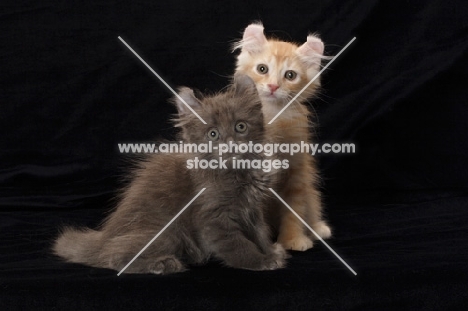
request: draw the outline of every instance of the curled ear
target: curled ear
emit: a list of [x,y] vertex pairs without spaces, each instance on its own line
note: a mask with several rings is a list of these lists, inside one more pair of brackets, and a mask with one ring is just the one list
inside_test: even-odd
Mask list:
[[264,28],[260,22],[250,24],[244,31],[243,36],[241,41],[234,45],[234,50],[241,48],[243,52],[244,51],[251,53],[258,53],[262,51],[267,42],[267,40],[263,32]]
[[200,108],[201,104],[199,100],[195,95],[194,90],[191,89],[187,87],[182,87],[178,89],[178,95],[173,98],[173,102],[174,102],[177,108],[179,115],[179,116],[183,116],[187,114],[191,114],[192,113],[189,108],[190,107],[195,110]]
[[309,35],[306,42],[297,49],[296,52],[300,57],[304,61],[309,64],[320,64],[321,58],[323,58],[324,49],[324,45],[320,38],[314,35]]

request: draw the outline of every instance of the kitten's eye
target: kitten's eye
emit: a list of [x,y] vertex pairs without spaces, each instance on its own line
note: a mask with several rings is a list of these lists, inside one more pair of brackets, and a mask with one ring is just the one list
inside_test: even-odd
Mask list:
[[297,77],[297,73],[295,71],[289,70],[285,72],[285,76],[283,76],[287,79],[292,81],[293,80]]
[[268,73],[268,66],[264,64],[259,64],[257,67],[257,69],[258,73],[263,74],[264,74]]
[[219,139],[219,133],[217,129],[213,128],[214,129],[210,129],[207,134],[209,140],[215,141]]
[[247,129],[247,124],[244,122],[241,121],[237,123],[235,127],[235,131],[239,133],[244,133]]

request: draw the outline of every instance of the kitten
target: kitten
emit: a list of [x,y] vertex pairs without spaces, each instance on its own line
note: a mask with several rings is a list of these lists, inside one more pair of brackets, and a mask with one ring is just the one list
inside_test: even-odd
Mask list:
[[[240,49],[241,51],[237,58],[236,74],[245,74],[249,76],[255,81],[263,106],[263,112],[266,123],[270,122],[285,105],[319,72],[321,60],[323,56],[324,46],[321,40],[312,34],[307,37],[307,42],[301,45],[266,38],[263,32],[263,25],[254,23],[248,26],[243,33],[243,39],[234,46],[234,50]],[[279,189],[279,194],[314,230],[320,237],[327,238],[331,236],[331,230],[322,217],[321,193],[317,187],[319,177],[315,161],[309,154],[301,153],[289,158],[290,169],[282,178],[282,184]],[[309,111],[303,103],[315,94],[321,85],[317,78],[271,125],[265,124],[267,135],[274,141],[280,143],[298,143],[302,141],[309,143],[311,139],[309,129]],[[301,222],[288,210],[284,206],[276,204],[270,208],[270,224],[277,228],[278,234],[278,241],[286,249],[303,251],[312,247],[313,243]]]
[[[234,169],[228,164],[226,169],[187,169],[187,160],[197,157],[201,159],[217,159],[218,155],[197,153],[187,154],[159,154],[151,156],[136,169],[133,180],[125,191],[116,209],[98,230],[66,228],[56,241],[52,251],[67,261],[98,267],[120,270],[203,188],[207,188],[124,272],[129,273],[144,273],[165,274],[185,271],[187,265],[203,264],[212,256],[230,267],[257,270],[268,270],[280,268],[285,265],[286,251],[278,244],[273,244],[270,238],[268,228],[263,218],[263,207],[271,198],[268,188],[274,185],[274,174],[268,174],[260,170],[244,170]],[[181,127],[180,139],[187,143],[207,143],[211,141],[215,147],[220,143],[249,141],[264,142],[264,129],[261,103],[253,81],[246,76],[239,76],[227,91],[218,95],[198,99],[190,88],[182,88],[178,94],[208,123],[204,124],[177,98],[173,99],[179,111],[175,126]],[[242,159],[262,159],[262,154],[228,154]]]

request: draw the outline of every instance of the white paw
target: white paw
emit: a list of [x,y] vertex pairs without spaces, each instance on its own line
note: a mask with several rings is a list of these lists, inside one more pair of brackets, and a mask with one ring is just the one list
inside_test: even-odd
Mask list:
[[[331,237],[332,233],[330,227],[323,221],[321,221],[312,226],[312,228],[322,239],[326,239]],[[315,238],[315,235],[314,236]]]
[[313,243],[311,239],[304,235],[300,235],[289,239],[280,239],[280,237],[278,241],[285,249],[289,250],[300,251],[305,251],[313,247]]
[[260,269],[261,270],[274,270],[282,268],[284,268],[286,264],[286,262],[284,258],[268,258],[264,263]]
[[285,258],[290,258],[290,256],[286,251],[283,246],[279,243],[274,243],[273,246],[273,253],[274,253],[276,257],[284,259]]

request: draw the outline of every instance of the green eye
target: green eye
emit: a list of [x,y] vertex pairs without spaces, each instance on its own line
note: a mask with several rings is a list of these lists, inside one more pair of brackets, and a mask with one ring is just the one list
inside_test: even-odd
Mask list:
[[219,133],[217,129],[213,128],[214,129],[210,129],[207,134],[209,140],[215,141],[219,139]]
[[268,66],[264,64],[259,64],[257,67],[257,69],[258,73],[263,74],[261,75],[268,73]]
[[295,79],[297,77],[297,73],[295,71],[289,70],[285,72],[285,76],[284,76],[287,80],[291,80],[291,81]]
[[247,129],[247,124],[244,122],[241,121],[237,123],[235,127],[235,131],[239,133],[244,133]]

